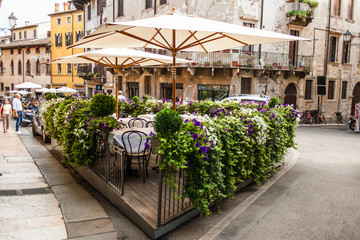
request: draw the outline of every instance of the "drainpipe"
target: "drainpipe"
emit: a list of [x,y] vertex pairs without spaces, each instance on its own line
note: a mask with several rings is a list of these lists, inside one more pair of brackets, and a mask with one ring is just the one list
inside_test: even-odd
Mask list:
[[154,0],[154,16],[156,16],[157,12],[157,8],[156,7],[157,3],[156,0]]
[[[264,4],[264,0],[261,0],[261,8],[260,23],[260,29],[263,29],[263,18]],[[262,46],[260,43],[259,48],[259,62],[261,58],[261,54]]]
[[22,58],[23,62],[22,60],[23,64],[22,62],[23,68],[23,84],[25,81],[25,71],[24,56],[24,49],[22,49]]
[[115,0],[113,0],[113,22],[115,22]]

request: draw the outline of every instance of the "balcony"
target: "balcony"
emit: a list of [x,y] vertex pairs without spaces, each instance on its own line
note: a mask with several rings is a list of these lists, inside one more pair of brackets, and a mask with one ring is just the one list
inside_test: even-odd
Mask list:
[[288,18],[289,25],[290,24],[302,26],[306,26],[313,21],[313,10],[318,6],[318,2],[314,1],[309,1],[305,2],[302,0],[297,0],[290,3],[289,2],[290,7],[289,10],[286,15]]
[[77,68],[77,76],[84,79],[85,80],[90,80],[97,81],[101,83],[106,82],[106,76],[104,68],[102,66],[98,66],[92,67],[92,65],[83,64],[79,64]]
[[255,69],[278,70],[303,71],[308,67],[312,65],[313,56],[305,56],[299,55],[292,57],[289,54],[279,53],[262,52],[259,59],[259,52],[254,51],[232,50],[232,53],[218,52],[205,53],[199,52],[178,52],[177,57],[195,61],[190,66],[199,67],[207,67],[222,68],[226,67],[233,68]]

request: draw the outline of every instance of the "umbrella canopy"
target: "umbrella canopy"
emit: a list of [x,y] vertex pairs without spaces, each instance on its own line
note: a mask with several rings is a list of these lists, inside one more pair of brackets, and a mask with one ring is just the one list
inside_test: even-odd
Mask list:
[[[176,61],[175,57],[178,51],[196,51],[207,52],[216,51],[250,45],[289,41],[306,40],[308,39],[252,28],[211,20],[196,17],[188,15],[180,14],[173,9],[171,12],[151,18],[143,19],[132,21],[112,23],[105,24],[89,35],[85,37],[71,47],[101,48],[120,47],[136,47],[165,49],[171,51],[173,56],[173,68],[175,68]],[[173,106],[175,110],[176,87],[176,78],[175,69],[173,69]]]
[[[128,67],[133,66],[139,66],[169,64],[173,63],[173,58],[168,56],[145,52],[131,49],[122,48],[107,48],[73,55],[60,58],[47,62],[48,63],[97,63],[109,67],[113,68],[115,73],[117,73],[119,69]],[[176,59],[180,63],[190,63],[191,61],[183,59]],[[118,116],[118,95],[116,95],[116,113]],[[116,93],[118,90],[118,86],[116,82]]]
[[30,82],[26,82],[19,84],[15,85],[15,88],[22,89],[35,89],[42,88],[42,86],[41,85]]
[[[123,49],[115,48],[109,48],[105,49],[97,50],[59,58],[48,62],[47,63],[86,63],[97,63],[109,67],[116,69],[123,68],[136,65],[141,66],[151,65],[168,64],[172,64],[172,58],[168,56],[145,52],[137,50],[122,48]],[[177,62],[182,63],[190,63],[190,61],[183,59],[177,59]]]
[[37,92],[48,93],[56,93],[56,89],[52,88],[44,88],[40,89],[38,89],[34,90]]
[[16,93],[20,92],[16,90],[12,90],[10,91],[6,91],[6,93]]
[[22,95],[27,95],[32,93],[27,91],[22,90],[17,92]]
[[62,87],[55,90],[57,91],[55,92],[60,93],[75,93],[78,91],[68,87]]

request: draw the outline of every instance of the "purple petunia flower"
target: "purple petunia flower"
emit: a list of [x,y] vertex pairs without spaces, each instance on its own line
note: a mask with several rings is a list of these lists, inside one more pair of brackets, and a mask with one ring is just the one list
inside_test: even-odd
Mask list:
[[187,119],[183,122],[186,123],[190,121]]
[[192,135],[191,134],[188,130],[187,133],[188,135]]
[[228,132],[230,130],[226,128],[225,130]]
[[207,153],[208,152],[208,148],[205,146],[201,147],[200,146],[200,151],[203,153]]
[[195,142],[196,139],[198,139],[198,134],[196,133],[195,132],[192,136]]
[[199,142],[196,142],[195,145],[196,147],[200,148],[200,146]]

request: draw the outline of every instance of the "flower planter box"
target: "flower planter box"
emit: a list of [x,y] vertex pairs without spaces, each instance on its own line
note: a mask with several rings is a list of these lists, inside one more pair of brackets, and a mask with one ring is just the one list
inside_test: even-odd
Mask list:
[[232,61],[232,67],[237,67],[238,66],[238,62],[236,61]]

